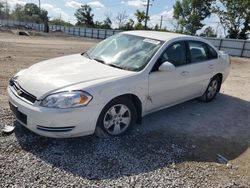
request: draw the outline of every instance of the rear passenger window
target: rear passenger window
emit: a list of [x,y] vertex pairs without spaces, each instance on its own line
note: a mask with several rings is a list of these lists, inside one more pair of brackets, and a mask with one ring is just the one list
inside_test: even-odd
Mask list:
[[207,47],[205,43],[192,41],[193,42],[189,42],[189,46],[190,54],[191,63],[193,63],[205,61],[209,59],[208,57],[207,48]]
[[210,59],[217,59],[218,58],[218,54],[217,53],[211,46],[207,45],[208,53],[209,60]]

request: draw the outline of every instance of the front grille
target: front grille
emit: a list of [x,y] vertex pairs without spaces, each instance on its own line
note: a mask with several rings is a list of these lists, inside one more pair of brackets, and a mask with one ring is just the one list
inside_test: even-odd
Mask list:
[[40,130],[50,132],[68,132],[74,129],[75,127],[76,126],[62,127],[48,127],[37,125],[37,129]]
[[15,93],[19,98],[24,99],[29,102],[33,104],[36,100],[36,97],[26,91],[14,81],[12,80],[10,80],[9,84],[13,92],[13,89]]

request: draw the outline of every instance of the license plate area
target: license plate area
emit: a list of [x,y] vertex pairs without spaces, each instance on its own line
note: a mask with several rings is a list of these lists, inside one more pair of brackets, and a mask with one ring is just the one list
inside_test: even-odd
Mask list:
[[13,104],[9,102],[9,105],[11,110],[17,119],[23,123],[23,124],[27,125],[27,115],[26,115],[18,110],[18,107]]

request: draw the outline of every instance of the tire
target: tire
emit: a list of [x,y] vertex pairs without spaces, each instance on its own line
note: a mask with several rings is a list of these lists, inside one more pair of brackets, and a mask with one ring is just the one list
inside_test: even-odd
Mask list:
[[132,101],[129,99],[125,97],[121,97],[114,99],[105,106],[102,111],[98,119],[96,127],[95,135],[98,137],[117,136],[121,136],[128,133],[131,129],[135,126],[137,117],[137,111]]
[[220,89],[221,84],[221,80],[218,76],[214,76],[216,77],[213,77],[210,81],[206,91],[200,98],[200,100],[202,100],[204,102],[211,102],[216,96]]

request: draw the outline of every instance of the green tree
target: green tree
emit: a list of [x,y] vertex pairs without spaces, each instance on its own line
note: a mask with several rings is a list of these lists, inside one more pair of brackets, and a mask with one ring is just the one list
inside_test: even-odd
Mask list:
[[160,29],[158,24],[156,24],[154,28],[154,30],[158,31]]
[[46,10],[42,9],[40,11],[39,7],[35,4],[31,3],[28,3],[24,6],[17,4],[11,14],[11,18],[16,20],[23,21],[27,21],[39,23],[44,23],[48,21],[48,13]]
[[250,1],[248,0],[218,0],[220,4],[216,3],[215,3],[214,7],[213,12],[217,14],[220,20],[220,22],[228,33],[227,37],[232,38],[238,38],[245,39],[247,38],[246,34],[250,29]]
[[208,27],[203,31],[204,32],[200,34],[200,36],[205,37],[215,37],[213,38],[217,37],[217,35],[214,30],[211,26]]
[[11,17],[11,18],[15,20],[24,21],[24,6],[20,5],[21,4],[16,4],[16,5],[12,12]]
[[72,24],[61,19],[53,19],[49,21],[49,24],[54,25],[70,26],[74,26]]
[[36,4],[32,3],[29,3],[25,4],[24,8],[23,12],[24,10],[24,20],[26,21],[30,21],[38,23],[41,23],[42,22],[40,16],[40,10],[38,6]]
[[3,18],[4,14],[4,6],[0,1],[0,18]]
[[6,3],[2,1],[1,3],[0,1],[0,18],[5,19],[9,18],[10,14],[10,10],[8,4],[6,4]]
[[119,12],[117,13],[116,20],[117,25],[118,23],[118,28],[121,29],[123,28],[127,20],[128,16],[125,10],[121,12]]
[[131,19],[130,19],[125,23],[126,24],[119,29],[126,30],[133,30],[134,28],[134,21]]
[[178,21],[178,24],[180,28],[180,32],[189,34],[194,35],[196,34],[197,30],[201,29],[204,25],[202,22],[204,19],[211,15],[211,11],[210,8],[214,0],[202,0],[204,1],[196,0],[179,0],[175,3],[174,8],[174,13],[173,17]]
[[112,27],[112,22],[110,18],[108,17],[106,17],[106,18],[101,25],[101,28],[104,29],[111,29],[112,28],[111,25]]
[[111,21],[109,18],[106,18],[103,22],[97,21],[95,22],[95,26],[96,28],[105,29],[111,29],[112,22]]
[[77,23],[75,24],[79,26],[94,27],[94,22],[93,20],[94,14],[92,14],[92,8],[88,5],[81,5],[81,7],[75,12],[75,16],[77,19]]
[[24,21],[28,21],[33,22],[40,23],[44,24],[44,32],[48,32],[49,30],[48,23],[49,19],[48,17],[48,13],[45,9],[41,9],[40,11],[39,7],[35,4],[31,3],[28,3],[24,6],[17,4],[11,14],[11,18],[15,20]]
[[[144,28],[143,23],[145,23],[147,16],[146,18],[146,13],[143,11],[141,11],[137,9],[135,14],[134,15],[136,16],[137,20],[137,24],[135,25],[135,29],[143,29]],[[148,19],[149,20],[150,20],[149,16]]]
[[39,15],[40,11],[39,7],[35,4],[33,3],[27,3],[26,5],[25,3],[24,10],[25,15],[29,16],[38,15]]
[[48,12],[46,10],[42,9],[40,12],[39,16],[41,20],[44,25],[44,32],[48,32],[47,33],[49,32],[49,27],[48,23],[49,19],[48,16]]

